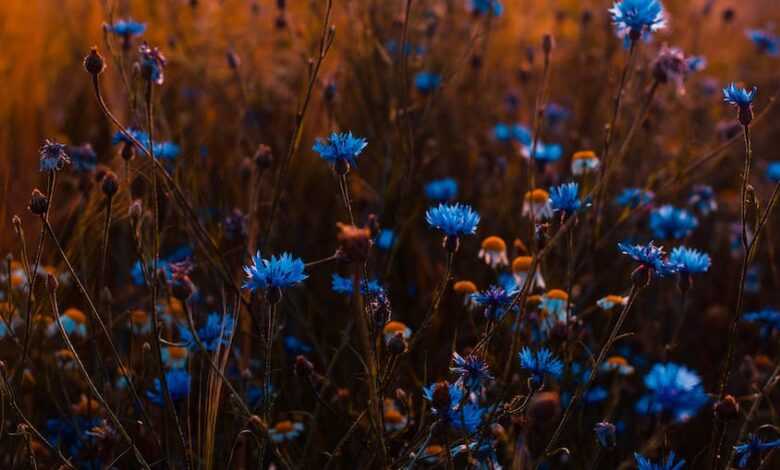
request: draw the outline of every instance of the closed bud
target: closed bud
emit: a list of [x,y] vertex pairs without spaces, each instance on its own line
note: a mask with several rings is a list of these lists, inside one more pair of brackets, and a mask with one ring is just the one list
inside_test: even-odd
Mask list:
[[118,190],[119,185],[117,175],[111,171],[107,171],[102,179],[101,188],[103,192],[106,196],[110,198],[114,196]]
[[260,169],[267,169],[272,167],[273,163],[273,154],[271,149],[268,145],[260,144],[257,148],[253,157],[253,160],[256,166]]
[[294,366],[294,372],[296,376],[302,377],[306,377],[310,375],[313,370],[314,366],[306,357],[302,355],[297,355]]
[[43,215],[47,212],[49,205],[49,201],[47,197],[41,192],[37,188],[33,190],[29,206],[29,210],[34,214],[39,215]]
[[103,57],[99,53],[96,47],[92,47],[89,54],[85,57],[84,62],[84,67],[90,74],[95,75],[102,73],[105,68],[105,63]]
[[719,419],[724,421],[731,420],[738,418],[740,413],[740,407],[735,398],[731,395],[726,395],[723,399],[717,402],[714,406],[714,413]]

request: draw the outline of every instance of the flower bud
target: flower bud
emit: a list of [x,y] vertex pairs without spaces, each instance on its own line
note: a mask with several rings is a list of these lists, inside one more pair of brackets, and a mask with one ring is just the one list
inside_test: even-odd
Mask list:
[[49,205],[49,201],[47,197],[36,188],[33,190],[29,206],[29,210],[34,214],[43,216],[47,212]]
[[99,53],[96,47],[92,47],[89,54],[85,57],[84,62],[84,67],[90,74],[95,75],[102,73],[105,68],[105,63],[103,57]]
[[713,406],[714,412],[717,418],[724,421],[738,418],[740,413],[740,405],[732,395],[726,395],[723,399],[719,401]]
[[106,196],[110,198],[114,196],[118,190],[118,179],[116,174],[111,171],[107,171],[102,179],[101,188],[103,192]]

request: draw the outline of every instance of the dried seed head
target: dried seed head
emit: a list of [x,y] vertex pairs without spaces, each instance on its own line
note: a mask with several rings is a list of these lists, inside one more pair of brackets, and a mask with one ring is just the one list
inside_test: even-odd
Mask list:
[[96,47],[92,47],[89,54],[85,57],[84,62],[84,67],[90,74],[95,75],[102,73],[105,68],[105,62],[103,58],[99,53]]
[[49,205],[49,201],[47,197],[41,192],[37,188],[33,190],[29,206],[30,211],[34,214],[43,216],[47,212]]

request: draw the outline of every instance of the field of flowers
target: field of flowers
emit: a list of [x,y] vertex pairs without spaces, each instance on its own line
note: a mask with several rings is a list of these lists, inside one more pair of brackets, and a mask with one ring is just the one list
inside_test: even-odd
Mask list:
[[711,470],[780,468],[780,208],[780,130],[779,3],[771,0],[8,0],[0,4],[2,95],[0,99],[0,248],[0,468],[7,469],[528,469]]

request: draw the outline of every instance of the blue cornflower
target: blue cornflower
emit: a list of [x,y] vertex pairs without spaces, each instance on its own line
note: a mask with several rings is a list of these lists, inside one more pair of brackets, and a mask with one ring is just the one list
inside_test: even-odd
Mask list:
[[367,145],[366,139],[359,137],[355,137],[351,132],[339,133],[334,132],[326,139],[316,139],[312,149],[319,154],[321,158],[334,165],[339,172],[343,174],[347,172],[350,166],[356,166],[358,157]]
[[545,164],[554,162],[560,160],[563,154],[563,149],[561,145],[557,144],[546,144],[538,141],[534,152],[532,141],[531,143],[523,146],[522,153],[526,158],[530,158],[533,152],[533,160],[540,164]]
[[665,253],[662,247],[654,245],[652,241],[646,245],[633,245],[623,242],[618,243],[618,247],[622,254],[626,254],[639,263],[641,269],[647,269],[653,275],[659,277],[665,277],[678,272],[680,268],[676,265],[669,262],[665,257]]
[[175,159],[180,155],[181,151],[180,146],[172,142],[168,141],[164,141],[162,142],[155,142],[153,148],[154,157],[160,159],[167,160],[171,161]]
[[[171,252],[164,257],[158,260],[158,270],[163,272],[168,281],[172,281],[172,275],[171,264],[182,262],[192,257],[193,253],[192,247],[188,245],[182,245]],[[145,282],[142,261],[138,260],[131,268],[130,274],[133,284],[138,285],[144,285]]]
[[656,363],[645,377],[644,382],[648,392],[636,403],[636,411],[642,414],[651,414],[664,413],[670,415],[677,422],[685,421],[697,413],[702,406],[707,403],[709,399],[703,388],[701,379],[697,373],[681,365],[674,363]]
[[449,424],[455,429],[466,433],[470,435],[477,431],[486,410],[473,401],[460,383],[452,384],[445,382],[438,382],[423,388],[423,397],[432,403],[432,411],[435,416]]
[[558,126],[568,119],[572,112],[560,104],[555,103],[551,103],[544,107],[544,116],[548,123],[550,127],[554,127]]
[[692,193],[688,200],[688,204],[692,206],[703,215],[706,215],[717,210],[718,206],[712,186],[699,184],[694,186]]
[[[207,318],[206,324],[197,330],[197,334],[207,351],[212,352],[221,346],[225,346],[229,345],[234,323],[232,315],[227,315],[223,316],[217,313],[210,313]],[[198,345],[188,326],[179,325],[179,332],[181,340],[191,352],[198,349]]]
[[287,355],[294,356],[306,354],[312,352],[312,347],[308,344],[296,337],[291,335],[283,337],[283,346]]
[[[331,287],[332,291],[339,294],[350,295],[353,293],[353,281],[349,278],[341,276],[336,273],[332,273]],[[364,294],[380,294],[384,292],[384,290],[377,280],[369,280],[367,283],[364,279],[362,282],[361,291]]]
[[512,130],[510,126],[504,123],[499,123],[494,126],[492,133],[495,139],[500,142],[509,142],[513,137]]
[[646,38],[650,33],[661,29],[666,26],[665,14],[662,3],[658,0],[623,0],[615,3],[609,11],[611,15],[619,37],[628,40],[634,41],[640,39],[644,34]]
[[754,99],[757,93],[757,87],[754,86],[751,91],[738,87],[733,82],[723,90],[724,101],[734,106],[738,107],[739,111],[738,117],[740,123],[744,126],[749,125],[753,118],[752,105]]
[[768,164],[766,171],[766,178],[772,182],[776,183],[780,183],[780,161],[773,161]]
[[70,159],[73,170],[79,173],[86,173],[95,171],[97,163],[97,156],[91,145],[88,143],[80,146],[67,146],[66,152]]
[[454,204],[440,204],[435,207],[429,208],[426,214],[426,220],[429,225],[440,230],[448,237],[456,237],[464,235],[470,235],[475,233],[480,219],[479,214],[470,207],[472,206],[456,203]]
[[541,348],[535,354],[529,347],[524,347],[518,355],[521,368],[528,370],[531,374],[532,379],[537,385],[542,383],[545,376],[551,376],[555,378],[560,378],[563,372],[563,364],[548,348]]
[[655,195],[652,191],[649,191],[638,188],[625,188],[618,196],[615,200],[616,204],[623,207],[627,207],[633,209],[640,206],[648,204],[654,199]]
[[[513,303],[514,297],[518,291],[508,291],[501,287],[493,285],[486,290],[471,294],[469,298],[473,304],[484,308],[484,314],[487,319],[497,321],[501,319]],[[515,312],[518,308],[516,304],[513,308]]]
[[734,446],[735,454],[739,459],[737,463],[738,468],[745,468],[752,456],[756,455],[756,456],[760,455],[761,451],[780,447],[780,439],[762,442],[759,437],[755,435],[750,435],[747,442]]
[[[175,402],[182,400],[189,394],[191,383],[191,377],[189,373],[182,369],[171,369],[165,373],[165,378],[171,398]],[[146,394],[148,399],[154,404],[161,407],[165,405],[165,399],[161,385],[160,378],[155,378],[153,389],[147,390]]]
[[670,452],[666,461],[659,463],[654,463],[649,460],[638,453],[634,453],[634,457],[636,461],[639,470],[681,470],[685,464],[685,460],[682,460],[675,462],[676,457],[674,452]]
[[442,77],[438,74],[432,72],[423,71],[416,73],[414,81],[415,86],[420,93],[425,94],[431,93],[441,85]]
[[769,32],[755,29],[745,31],[746,36],[754,43],[759,52],[772,56],[777,56],[780,52],[780,41],[777,36]]
[[749,322],[761,324],[761,333],[764,337],[768,336],[775,331],[780,331],[780,311],[769,308],[765,308],[758,311],[745,313],[742,317],[742,320]]
[[503,6],[500,0],[470,0],[471,8],[472,13],[479,15],[484,14],[490,14],[493,16],[501,16],[503,12]]
[[532,145],[532,134],[529,128],[521,124],[517,123],[512,126],[512,138],[516,141],[526,146]]
[[149,44],[144,43],[139,48],[141,73],[144,79],[158,85],[162,85],[164,81],[164,68],[166,64],[166,60],[165,58],[158,48],[152,48],[147,45]]
[[290,253],[284,253],[279,256],[272,255],[270,259],[263,259],[258,251],[256,255],[252,257],[252,265],[243,267],[247,277],[243,287],[253,292],[258,290],[273,289],[285,289],[299,284],[309,276],[304,271],[305,267],[303,261],[299,258],[294,258]]
[[66,146],[57,142],[46,139],[39,151],[40,161],[40,172],[47,172],[62,170],[65,165],[70,163],[70,159],[65,150]]
[[[148,148],[149,144],[149,136],[146,132],[136,129],[130,128],[126,131],[134,138],[143,146]],[[132,144],[132,142],[125,134],[118,130],[112,137],[112,144],[115,145],[119,144],[119,143]]]
[[594,432],[601,448],[613,448],[616,444],[616,428],[614,424],[605,421],[603,422],[598,422],[594,427]]
[[449,370],[458,376],[458,383],[463,385],[467,390],[474,391],[479,391],[488,383],[494,379],[485,360],[475,355],[468,355],[464,358],[456,352],[453,352],[452,359],[453,363]]
[[686,59],[687,68],[691,72],[698,72],[704,70],[707,66],[707,61],[706,57],[699,55],[695,56],[691,56]]
[[570,215],[576,212],[581,208],[582,204],[578,196],[579,185],[575,182],[571,182],[550,188],[550,201],[553,211],[560,211],[567,215]]
[[711,259],[709,255],[703,252],[682,246],[673,249],[670,254],[668,260],[670,264],[677,265],[680,273],[691,274],[703,273],[709,270],[711,263]]
[[424,189],[427,198],[436,202],[442,202],[451,201],[457,198],[458,192],[458,182],[453,178],[442,178],[444,179],[432,180],[426,184]]
[[687,237],[698,225],[698,221],[696,217],[687,210],[675,207],[668,204],[652,211],[650,215],[649,225],[651,230],[656,237],[667,240],[672,239],[679,239]]
[[375,239],[375,244],[378,249],[386,251],[390,250],[395,242],[396,238],[396,234],[394,230],[390,229],[381,229],[377,235]]
[[135,21],[131,19],[120,19],[113,24],[107,26],[109,31],[116,35],[126,39],[131,37],[140,35],[144,33],[146,29],[146,24]]

